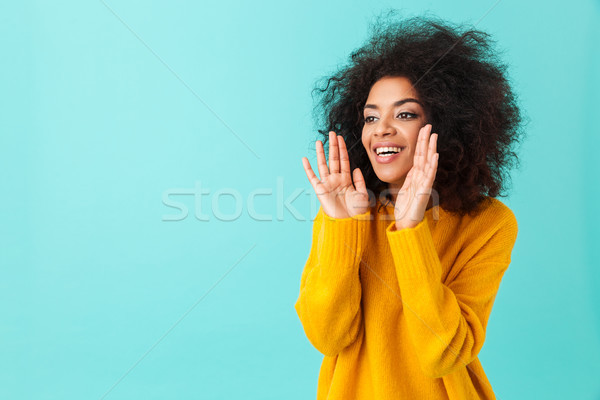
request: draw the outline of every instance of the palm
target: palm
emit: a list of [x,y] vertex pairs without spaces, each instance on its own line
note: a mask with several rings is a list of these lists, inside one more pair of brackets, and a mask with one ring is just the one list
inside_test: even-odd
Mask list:
[[342,137],[331,132],[329,143],[329,168],[326,164],[322,141],[317,141],[317,158],[320,181],[313,171],[307,158],[303,156],[303,165],[308,178],[326,214],[334,218],[348,218],[366,212],[369,206],[369,198],[364,179],[359,168],[355,168],[351,176],[348,154],[345,143]]

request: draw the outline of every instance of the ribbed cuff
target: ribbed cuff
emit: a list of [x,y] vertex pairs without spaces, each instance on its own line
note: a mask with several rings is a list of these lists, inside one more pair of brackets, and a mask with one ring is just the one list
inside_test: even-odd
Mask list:
[[426,216],[414,227],[395,230],[395,220],[386,227],[386,233],[396,267],[398,280],[440,280],[442,272],[441,263],[434,245]]
[[320,208],[319,213],[325,218],[332,221],[339,222],[343,222],[353,220],[361,221],[370,220],[372,217],[370,207],[366,212],[351,217],[343,218],[336,218],[328,216],[323,210],[324,209]]
[[331,272],[338,274],[345,272],[352,272],[351,266],[358,266],[364,249],[365,237],[367,233],[367,226],[371,216],[370,210],[356,216],[345,218],[334,218],[327,215],[321,209],[319,218],[322,218],[319,242],[318,254],[325,265],[332,266],[327,270],[331,271],[336,266],[340,266],[346,270],[344,271]]

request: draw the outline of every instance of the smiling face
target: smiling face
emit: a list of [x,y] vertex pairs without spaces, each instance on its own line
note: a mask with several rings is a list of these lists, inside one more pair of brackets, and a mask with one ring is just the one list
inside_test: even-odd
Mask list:
[[[396,193],[398,189],[402,187],[406,176],[412,167],[419,130],[426,124],[426,119],[424,109],[419,100],[418,95],[407,78],[401,77],[384,77],[377,81],[371,88],[363,111],[364,123],[362,134],[362,141],[377,177],[382,181],[388,183],[388,187],[392,193]],[[384,146],[385,153],[377,155],[377,148]]]

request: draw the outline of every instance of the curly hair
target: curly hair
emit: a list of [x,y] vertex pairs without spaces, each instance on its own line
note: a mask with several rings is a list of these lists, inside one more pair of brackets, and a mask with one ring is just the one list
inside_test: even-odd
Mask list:
[[439,194],[439,203],[445,210],[463,215],[475,212],[487,197],[505,196],[506,182],[510,168],[519,165],[519,159],[511,147],[523,134],[523,117],[518,106],[517,98],[511,89],[506,72],[507,66],[499,60],[488,33],[448,23],[432,16],[418,16],[390,22],[377,20],[370,39],[361,47],[351,53],[349,63],[326,79],[326,84],[313,88],[322,96],[312,112],[318,128],[320,141],[327,143],[329,130],[342,135],[347,145],[351,169],[359,168],[364,175],[367,188],[378,197],[388,185],[376,176],[361,139],[364,122],[363,108],[372,86],[382,77],[399,76],[408,78],[423,104],[427,122],[432,124],[433,132],[438,134],[437,150],[439,154],[439,162],[433,189]]

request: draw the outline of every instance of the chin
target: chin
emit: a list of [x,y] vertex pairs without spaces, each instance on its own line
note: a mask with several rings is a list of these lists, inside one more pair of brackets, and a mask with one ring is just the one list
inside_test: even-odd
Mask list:
[[404,175],[397,173],[389,173],[392,171],[384,171],[386,172],[379,171],[375,171],[375,173],[379,180],[389,184],[392,183],[402,181],[405,175]]

